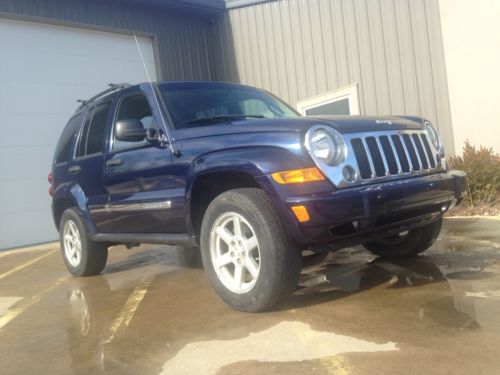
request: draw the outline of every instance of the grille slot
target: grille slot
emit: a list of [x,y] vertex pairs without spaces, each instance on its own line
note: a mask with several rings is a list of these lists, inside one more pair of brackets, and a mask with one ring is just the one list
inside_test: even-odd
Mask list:
[[417,134],[412,134],[412,137],[416,146],[420,161],[420,163],[423,169],[428,169],[429,167],[427,160],[427,157],[424,151],[420,138]]
[[405,174],[423,173],[427,171],[438,167],[432,148],[425,134],[418,132],[404,132],[400,133],[387,133],[379,135],[367,133],[357,136],[350,137],[350,141],[358,168],[359,174],[362,180],[378,179]]
[[361,178],[366,179],[372,178],[372,174],[370,165],[366,151],[362,141],[359,137],[355,139],[352,139],[351,143],[353,148],[354,153],[358,166]]
[[388,137],[386,136],[381,136],[379,139],[383,149],[383,152],[385,156],[389,170],[389,173],[392,175],[398,174],[399,170],[398,164],[396,160],[396,157]]
[[407,134],[403,134],[402,136],[403,138],[404,146],[406,146],[406,151],[408,152],[412,166],[414,171],[418,171],[420,170],[420,166],[415,149],[413,145],[413,143],[410,137],[411,136]]
[[431,168],[435,168],[436,167],[436,163],[434,157],[434,156],[430,147],[430,145],[427,138],[425,134],[421,134],[422,141],[424,145],[430,164]]
[[410,166],[407,154],[406,153],[400,136],[398,135],[392,135],[391,137],[395,146],[401,166],[402,172],[406,173],[410,172]]
[[375,137],[366,137],[366,141],[373,164],[375,170],[376,176],[381,177],[386,175],[386,171],[383,159]]

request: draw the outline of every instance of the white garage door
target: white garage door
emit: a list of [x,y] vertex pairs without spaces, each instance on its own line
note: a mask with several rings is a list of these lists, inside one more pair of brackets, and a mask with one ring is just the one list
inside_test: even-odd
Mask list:
[[[58,237],[51,216],[47,177],[56,142],[65,124],[77,106],[76,100],[88,98],[105,89],[108,83],[139,83],[147,80],[133,36],[49,25],[40,23],[15,21],[0,18],[0,249],[26,245],[54,240]],[[152,79],[156,79],[152,38],[138,38]]]

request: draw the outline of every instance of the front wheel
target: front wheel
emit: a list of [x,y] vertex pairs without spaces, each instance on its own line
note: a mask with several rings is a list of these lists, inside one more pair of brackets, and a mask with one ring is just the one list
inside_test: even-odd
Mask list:
[[62,255],[67,268],[74,276],[89,276],[98,274],[102,271],[106,264],[108,252],[107,245],[92,241],[85,230],[85,225],[76,209],[70,208],[64,212],[61,219],[59,232],[60,234],[60,243]]
[[253,188],[246,188],[227,191],[214,199],[207,209],[202,223],[201,234],[201,249],[204,268],[213,287],[224,302],[238,310],[253,312],[265,311],[270,309],[294,291],[300,275],[301,265],[301,253],[288,238],[275,213],[268,198],[263,191]]
[[363,244],[363,246],[371,252],[382,257],[411,257],[423,252],[429,248],[436,240],[442,228],[442,219],[439,220],[421,227],[409,230],[405,233],[398,234],[385,238]]

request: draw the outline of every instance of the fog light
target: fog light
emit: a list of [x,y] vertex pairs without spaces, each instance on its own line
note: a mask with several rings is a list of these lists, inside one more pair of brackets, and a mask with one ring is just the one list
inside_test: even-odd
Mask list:
[[292,206],[291,209],[295,215],[297,219],[300,223],[306,222],[310,220],[310,217],[306,207],[301,205],[297,206]]
[[352,166],[348,165],[345,165],[342,171],[344,179],[348,182],[353,182],[356,180],[357,176],[356,172]]

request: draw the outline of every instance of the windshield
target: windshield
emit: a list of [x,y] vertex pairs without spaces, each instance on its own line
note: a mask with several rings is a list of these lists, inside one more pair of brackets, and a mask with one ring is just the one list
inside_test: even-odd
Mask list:
[[293,109],[273,96],[263,91],[254,88],[220,83],[205,83],[187,82],[185,83],[167,83],[158,85],[162,96],[177,129],[210,125],[232,121],[241,121],[253,118],[284,118],[300,116]]

